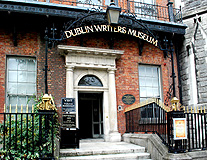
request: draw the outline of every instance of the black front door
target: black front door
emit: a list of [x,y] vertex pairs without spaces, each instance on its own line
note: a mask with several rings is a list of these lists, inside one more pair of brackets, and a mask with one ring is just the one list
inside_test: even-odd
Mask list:
[[78,97],[79,101],[78,100],[79,109],[78,107],[79,115],[79,121],[80,137],[83,138],[98,138],[103,136],[103,117],[102,97],[102,93],[79,93]]

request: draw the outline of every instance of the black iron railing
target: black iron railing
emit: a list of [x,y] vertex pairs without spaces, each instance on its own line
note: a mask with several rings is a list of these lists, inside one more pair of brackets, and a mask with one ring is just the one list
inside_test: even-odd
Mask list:
[[[118,5],[118,6],[122,8],[122,12],[124,15],[124,13],[135,16],[138,18],[142,18],[158,20],[165,21],[171,21],[169,17],[169,7],[165,6],[162,6],[154,4],[150,4],[138,2],[131,0],[119,0]],[[48,5],[52,4],[61,5],[77,6],[78,7],[99,9],[106,10],[108,4],[104,4],[105,1],[91,0],[22,0],[20,1],[31,3],[31,2],[44,3]],[[173,21],[177,23],[178,22],[182,22],[182,17],[181,8],[179,9],[172,8],[173,12],[173,15],[174,19]]]
[[193,151],[191,150],[198,149],[205,150],[207,147],[207,122],[206,117],[207,119],[207,114],[202,111],[203,110],[197,110],[195,109],[191,112],[186,111],[185,113],[184,113],[187,120],[188,136],[188,142],[186,147],[188,151]]
[[2,122],[0,125],[1,134],[0,136],[0,140],[3,147],[0,151],[2,156],[6,157],[10,159],[15,159],[16,157],[20,157],[24,159],[37,159],[39,158],[54,159],[54,132],[55,128],[54,123],[54,111],[41,111],[37,113],[0,113],[0,118]]
[[162,139],[163,143],[167,144],[168,143],[167,128],[167,114],[165,106],[157,99],[152,99],[138,105],[138,106],[133,109],[133,107],[128,110],[125,110],[126,122],[126,133],[137,133],[135,132],[142,133],[152,133],[156,134]]
[[[175,153],[182,152],[198,150],[205,150],[207,147],[207,113],[205,113],[205,108],[191,108],[191,110],[183,108],[183,111],[169,111],[169,108],[165,106],[158,100],[153,100],[153,99],[142,103],[138,105],[132,106],[126,109],[125,108],[126,126],[126,133],[152,133],[157,134],[162,140],[165,145],[169,147],[169,152]],[[172,121],[178,118],[185,119],[186,123],[186,137],[181,139],[175,139],[175,127]]]

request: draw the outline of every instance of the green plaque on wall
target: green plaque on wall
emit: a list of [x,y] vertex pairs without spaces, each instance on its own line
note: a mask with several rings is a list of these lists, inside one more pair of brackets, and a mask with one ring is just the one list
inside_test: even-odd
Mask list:
[[134,96],[130,94],[127,94],[122,97],[122,102],[125,104],[129,105],[133,104],[136,100]]

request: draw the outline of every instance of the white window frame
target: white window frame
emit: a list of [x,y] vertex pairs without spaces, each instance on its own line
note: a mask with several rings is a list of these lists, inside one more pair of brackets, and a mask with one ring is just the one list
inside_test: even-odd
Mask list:
[[[9,112],[10,110],[10,102],[9,98],[12,96],[17,96],[17,104],[11,104],[11,110],[12,112],[16,112],[16,105],[18,105],[17,108],[18,106],[17,112],[21,112],[21,111],[25,112],[27,111],[26,107],[26,105],[20,104],[19,105],[18,98],[22,96],[22,97],[26,97],[26,104],[30,98],[33,97],[35,98],[37,94],[37,62],[36,57],[22,56],[7,56],[6,59],[6,63],[7,61],[6,66],[6,104],[7,108],[6,108],[7,110],[5,111]],[[18,74],[18,69],[16,70],[9,70],[9,59],[30,59],[35,60],[35,69],[34,71],[35,75],[35,79],[33,84],[35,84],[35,89],[34,87],[35,91],[34,94],[24,94],[12,93],[8,93],[9,83],[9,71],[16,71]],[[31,111],[32,107],[33,104],[28,104],[29,109],[28,111]],[[19,83],[17,79],[16,85],[17,84]],[[23,108],[21,108],[21,105],[23,105]],[[26,70],[27,73],[30,71]],[[18,91],[18,86],[17,89]]]
[[[139,81],[139,95],[140,99],[143,98],[147,98],[145,99],[152,98],[157,98],[161,100],[162,102],[162,93],[161,78],[161,67],[159,65],[155,65],[143,64],[139,64],[138,67]],[[159,93],[159,97],[150,96],[142,97],[141,96],[141,89],[140,86],[141,88],[140,82],[140,78],[143,77],[147,77],[145,76],[140,76],[140,69],[139,68],[140,66],[147,67],[153,67],[158,69],[158,81]],[[141,100],[140,101],[141,103]]]

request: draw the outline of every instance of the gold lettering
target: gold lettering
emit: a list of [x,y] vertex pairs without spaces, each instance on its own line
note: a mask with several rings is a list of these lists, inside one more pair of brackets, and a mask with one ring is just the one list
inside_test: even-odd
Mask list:
[[138,32],[138,38],[142,39],[140,38],[142,38],[141,35],[142,32]]
[[85,33],[82,27],[80,28],[81,30],[81,34],[83,34],[87,33],[86,31]]
[[149,35],[139,31],[132,29],[127,29],[126,27],[118,26],[116,27],[108,25],[93,25],[89,26],[86,26],[78,28],[77,28],[67,31],[64,32],[66,37],[66,38],[70,38],[70,37],[79,35],[92,32],[116,32],[130,35],[136,37],[137,37],[154,45],[155,46],[159,45],[158,44],[158,40],[150,36]]
[[104,33],[105,30],[107,33],[108,29],[107,31],[107,26],[105,25],[101,25]]
[[126,27],[123,27],[122,29],[122,33],[125,34],[126,34]]
[[128,32],[128,34],[136,37],[136,30],[133,30],[129,29]]
[[155,41],[155,39],[153,37],[152,40],[151,40],[153,45],[157,46],[158,40]]
[[143,40],[147,41],[148,37],[148,35],[144,34],[143,39]]
[[76,35],[80,35],[86,33],[82,31],[84,30],[81,28],[83,27],[74,29],[76,34]]
[[152,43],[152,38],[151,36],[148,42],[151,43]]
[[90,26],[85,26],[85,29],[87,33],[92,32],[94,32],[93,27],[93,26],[88,27]]
[[117,27],[114,27],[114,32],[118,32]]
[[[76,36],[77,35],[72,33],[74,32],[71,30],[69,31],[65,31],[66,37],[69,38],[72,36]],[[69,35],[68,36],[68,34],[69,34]]]
[[98,24],[97,27],[95,24],[94,26],[95,29],[98,33],[98,31],[102,32],[102,26],[101,28]]
[[113,32],[113,28],[114,27],[110,26],[111,32]]
[[143,34],[145,33],[141,32],[140,33],[140,37],[141,35],[140,39],[143,39]]
[[122,27],[120,26],[118,26],[118,32],[122,33],[120,32],[122,32]]

